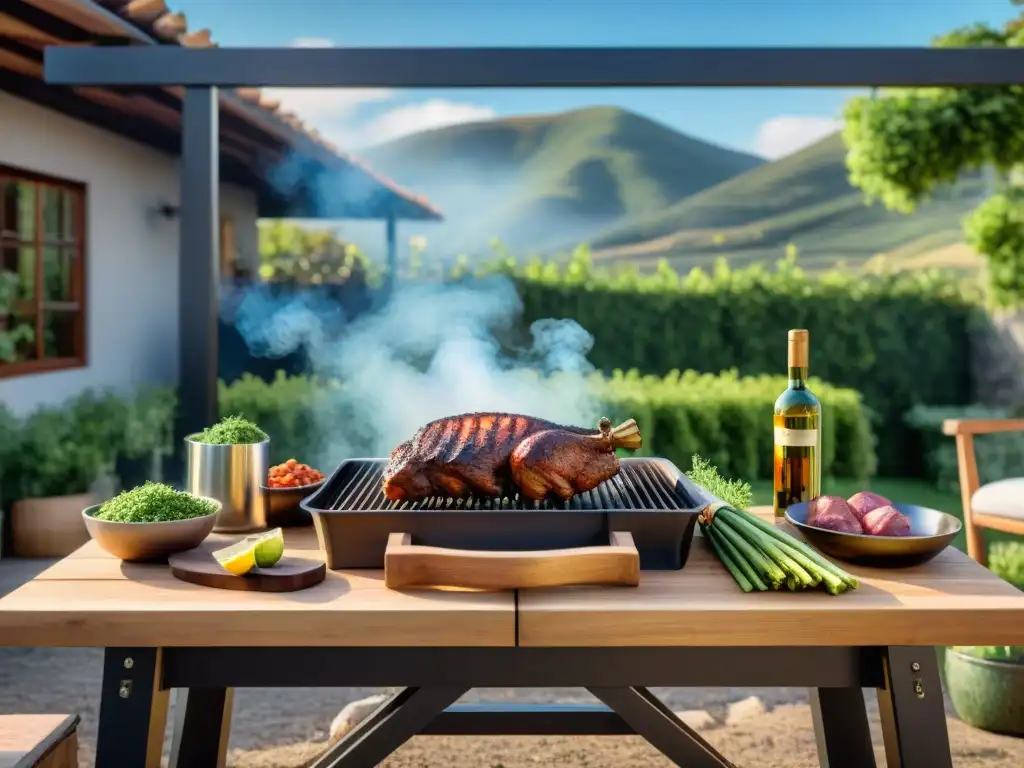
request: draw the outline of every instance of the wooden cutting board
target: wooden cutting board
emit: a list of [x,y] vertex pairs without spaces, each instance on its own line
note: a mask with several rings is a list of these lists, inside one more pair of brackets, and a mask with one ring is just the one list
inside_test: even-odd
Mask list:
[[236,576],[223,569],[213,556],[213,552],[226,544],[206,542],[197,548],[172,555],[168,559],[171,572],[175,577],[184,581],[213,588],[269,592],[286,592],[302,590],[317,585],[325,579],[326,565],[322,560],[285,555],[273,568],[255,571],[245,576]]

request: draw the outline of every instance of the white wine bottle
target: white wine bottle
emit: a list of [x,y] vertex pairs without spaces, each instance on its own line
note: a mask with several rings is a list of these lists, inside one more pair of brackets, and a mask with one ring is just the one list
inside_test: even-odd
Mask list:
[[821,405],[807,385],[809,364],[809,334],[807,330],[789,330],[788,339],[788,387],[777,399],[774,409],[774,513],[777,519],[784,517],[785,510],[791,505],[813,499],[820,494],[821,476]]

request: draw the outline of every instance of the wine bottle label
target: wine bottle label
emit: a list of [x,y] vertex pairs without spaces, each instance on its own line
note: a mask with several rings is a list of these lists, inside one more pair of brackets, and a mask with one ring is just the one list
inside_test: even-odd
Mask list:
[[782,427],[774,427],[774,441],[776,445],[790,447],[813,447],[817,445],[818,437],[818,431],[814,429],[793,429]]

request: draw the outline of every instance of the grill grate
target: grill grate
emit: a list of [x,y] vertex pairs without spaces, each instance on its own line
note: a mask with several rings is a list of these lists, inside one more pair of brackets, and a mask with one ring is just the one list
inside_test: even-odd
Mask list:
[[701,503],[675,473],[671,477],[656,460],[628,458],[621,460],[621,470],[617,475],[592,490],[575,496],[567,502],[547,500],[539,503],[525,497],[455,499],[444,497],[435,497],[416,503],[388,501],[382,491],[382,473],[388,461],[382,459],[345,462],[339,470],[339,476],[325,489],[331,496],[317,499],[320,509],[340,512],[385,511],[521,511],[544,510],[616,511],[691,510]]

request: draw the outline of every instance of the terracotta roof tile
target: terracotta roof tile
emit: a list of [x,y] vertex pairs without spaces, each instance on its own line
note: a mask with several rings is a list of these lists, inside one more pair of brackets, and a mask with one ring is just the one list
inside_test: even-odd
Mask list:
[[[165,43],[197,48],[217,47],[212,40],[210,30],[205,29],[189,32],[185,14],[170,12],[164,0],[91,0],[96,3],[120,15],[142,31]],[[359,169],[398,196],[407,200],[424,209],[430,214],[439,218],[443,215],[426,197],[411,192],[390,179],[373,171],[367,163],[343,152],[334,144],[325,138],[314,128],[307,125],[295,114],[281,109],[280,100],[265,95],[259,88],[239,88],[234,91],[243,101],[257,107],[343,162]]]

